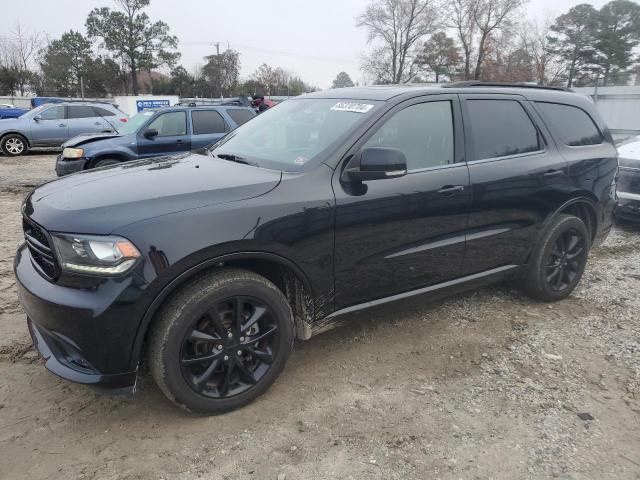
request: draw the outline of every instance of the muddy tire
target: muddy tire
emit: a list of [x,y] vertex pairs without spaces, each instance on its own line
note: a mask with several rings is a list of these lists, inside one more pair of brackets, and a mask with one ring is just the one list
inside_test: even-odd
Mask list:
[[522,282],[523,289],[530,296],[535,299],[549,302],[563,299],[570,295],[580,281],[586,265],[590,243],[590,237],[586,226],[583,221],[574,216],[562,214],[556,217],[547,228],[538,244],[534,249]]
[[21,135],[17,134],[9,134],[4,136],[0,142],[0,150],[6,155],[12,157],[22,155],[27,153],[28,147],[28,143],[25,137]]
[[226,269],[201,275],[172,296],[159,313],[150,335],[149,352],[149,368],[161,391],[175,404],[188,411],[215,414],[226,412],[248,404],[266,391],[282,371],[292,349],[294,333],[292,312],[286,298],[275,285],[263,277],[252,272],[238,269]]

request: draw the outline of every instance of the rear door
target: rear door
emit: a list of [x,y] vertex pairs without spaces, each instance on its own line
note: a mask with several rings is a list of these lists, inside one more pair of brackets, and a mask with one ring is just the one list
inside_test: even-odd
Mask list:
[[85,133],[93,133],[100,132],[106,129],[102,118],[98,116],[91,106],[85,105],[69,105],[66,107],[67,111],[67,120],[69,128],[69,138]]
[[568,164],[558,152],[550,135],[537,113],[523,97],[515,95],[486,95],[470,94],[461,96],[462,100],[470,177],[473,195],[469,218],[463,274],[467,275],[505,266],[526,264],[533,244],[532,240],[538,232],[544,219],[568,199]]
[[65,118],[65,107],[60,105],[53,105],[45,109],[34,118],[30,120],[30,125],[31,143],[33,146],[50,147],[58,147],[69,138],[69,132],[67,120]]
[[220,113],[215,110],[199,110],[191,110],[191,122],[192,126],[191,147],[193,150],[209,146],[224,136],[229,129],[227,124]]
[[[190,137],[188,134],[187,113],[184,109],[179,111],[161,112],[145,127],[140,130],[138,134],[138,150],[140,158],[151,157],[172,154],[191,150],[191,144]],[[144,136],[144,132],[148,130],[155,130],[158,132],[157,136],[148,138]]]
[[364,182],[362,188],[354,188],[340,180],[341,166],[334,175],[333,186],[336,197],[335,257],[335,305],[338,309],[444,282],[458,277],[463,264],[465,233],[470,195],[468,167],[464,162],[464,145],[458,97],[454,95],[435,95],[413,99],[399,105],[383,116],[367,135],[352,148],[350,155],[370,146],[381,146],[402,150],[407,160],[408,173],[404,177]]

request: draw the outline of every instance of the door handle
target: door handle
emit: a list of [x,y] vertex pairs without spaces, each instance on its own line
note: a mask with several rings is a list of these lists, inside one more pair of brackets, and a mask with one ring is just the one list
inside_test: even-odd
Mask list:
[[563,171],[559,170],[551,169],[553,170],[548,170],[543,176],[547,178],[551,178],[563,175]]
[[62,123],[58,125],[60,126],[58,127],[66,127],[66,124]]
[[177,145],[178,144],[182,144],[183,142],[183,140],[176,140]]
[[102,125],[102,123],[100,122],[95,122],[94,125]]
[[439,193],[437,194],[448,196],[453,195],[455,194],[463,191],[465,187],[463,185],[459,185],[455,186],[446,185],[436,192]]

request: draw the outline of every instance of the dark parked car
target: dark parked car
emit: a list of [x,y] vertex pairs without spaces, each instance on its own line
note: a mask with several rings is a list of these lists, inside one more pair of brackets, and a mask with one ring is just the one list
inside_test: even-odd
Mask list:
[[168,155],[199,149],[210,145],[238,126],[253,118],[255,114],[251,108],[231,106],[206,106],[196,107],[178,106],[154,110],[144,111],[131,118],[125,125],[119,126],[117,132],[79,135],[66,142],[56,162],[56,173],[60,176],[76,172],[132,160]]
[[14,268],[31,335],[49,370],[67,379],[109,390],[133,391],[140,362],[144,358],[161,390],[178,405],[194,411],[223,412],[243,405],[264,393],[283,369],[295,338],[307,339],[362,310],[419,296],[434,297],[506,279],[518,280],[528,294],[545,302],[566,298],[580,281],[591,245],[603,240],[611,226],[618,161],[611,135],[588,98],[562,90],[464,83],[441,87],[394,86],[340,89],[314,93],[283,102],[235,130],[209,150],[112,166],[52,182],[35,189],[23,203],[25,244],[18,249]]
[[620,168],[617,188],[619,199],[615,214],[618,219],[636,222],[640,222],[640,137],[636,137],[618,147]]
[[47,104],[35,108],[17,118],[0,121],[0,149],[5,155],[14,156],[25,154],[29,148],[38,147],[46,147],[55,148],[59,147],[68,139],[82,133],[91,133],[115,130],[118,125],[127,121],[127,115],[120,111],[113,105],[106,103],[94,103],[70,102],[68,103]]
[[12,105],[6,104],[0,104],[0,119],[18,118],[23,115],[29,111],[28,109],[19,108]]

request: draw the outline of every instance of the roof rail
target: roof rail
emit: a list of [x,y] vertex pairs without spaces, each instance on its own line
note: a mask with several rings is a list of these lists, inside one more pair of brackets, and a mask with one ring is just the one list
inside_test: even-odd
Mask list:
[[570,92],[574,92],[571,89],[559,86],[542,85],[522,83],[494,82],[470,81],[462,81],[458,82],[454,82],[445,84],[442,84],[442,88],[453,88],[476,87],[491,87],[514,88],[522,88],[541,89],[561,91]]

